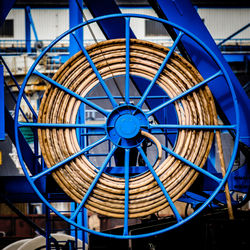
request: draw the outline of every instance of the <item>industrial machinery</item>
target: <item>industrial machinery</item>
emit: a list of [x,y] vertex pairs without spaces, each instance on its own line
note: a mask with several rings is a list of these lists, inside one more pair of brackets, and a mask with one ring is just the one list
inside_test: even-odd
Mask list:
[[[223,58],[189,2],[184,0],[182,7],[178,1],[151,1],[160,17],[155,17],[138,14],[122,14],[117,12],[113,1],[107,1],[113,14],[109,14],[95,5],[97,1],[85,1],[95,18],[77,24],[61,35],[42,51],[29,70],[20,89],[17,101],[14,124],[16,149],[25,175],[33,190],[48,208],[73,226],[93,234],[121,239],[133,239],[151,236],[166,232],[181,226],[203,212],[208,205],[212,207],[228,207],[229,217],[233,218],[233,206],[240,206],[249,200],[249,181],[240,186],[235,176],[249,176],[247,161],[249,142],[249,101],[236,78]],[[38,67],[43,58],[58,42],[70,36],[75,54],[66,61],[52,77],[38,71]],[[137,38],[131,27],[142,19],[161,23],[172,38],[171,46],[167,47]],[[86,209],[101,216],[123,220],[123,230],[118,233],[100,232],[89,228],[86,222],[77,220],[79,213],[86,212]],[[143,218],[157,214],[167,208],[171,210],[173,220],[169,225],[143,233],[131,234],[130,229],[134,219]],[[35,111],[28,101],[25,93],[28,83],[37,76],[48,84],[46,91],[41,97],[39,111]],[[58,185],[69,198],[78,204],[69,217],[57,210],[50,202],[60,200],[61,195],[57,187],[53,193],[53,187]],[[88,29],[94,24],[99,25],[107,38],[103,41],[85,47],[81,30]],[[35,139],[31,152],[34,157],[31,162],[19,131],[23,128],[30,128]],[[193,210],[187,214],[181,213],[176,201],[192,204]],[[189,29],[190,24],[184,21],[191,14],[196,25]],[[26,105],[29,109],[30,116],[24,115],[22,109]],[[244,157],[244,164],[236,165],[235,160]],[[185,5],[189,14],[181,12]]]

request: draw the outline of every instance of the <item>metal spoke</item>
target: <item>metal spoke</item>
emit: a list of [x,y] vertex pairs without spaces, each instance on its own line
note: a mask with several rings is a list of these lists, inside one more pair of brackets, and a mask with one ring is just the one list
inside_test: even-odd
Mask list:
[[33,73],[38,76],[47,81],[51,84],[62,90],[68,94],[72,96],[81,101],[87,105],[89,105],[89,106],[103,114],[103,115],[108,116],[109,112],[105,110],[99,106],[83,97],[73,91],[58,83],[52,79],[41,73],[36,70],[35,69]]
[[151,125],[150,123],[149,128],[150,129],[182,129],[199,130],[229,130],[236,129],[236,125],[190,125],[172,124],[157,124]]
[[146,98],[153,86],[156,82],[160,75],[167,63],[169,59],[174,51],[180,40],[184,34],[183,32],[179,32],[179,34],[175,41],[174,42],[168,53],[162,63],[160,67],[155,75],[153,79],[143,94],[140,100],[137,105],[137,107],[141,108]]
[[129,103],[129,99],[130,81],[129,75],[130,71],[130,18],[127,17],[125,20],[125,31],[126,49],[126,64],[125,81],[125,101],[128,105]]
[[101,139],[95,142],[88,146],[76,153],[72,155],[60,162],[49,168],[48,168],[45,170],[36,175],[35,175],[30,178],[34,181],[43,176],[49,174],[60,167],[72,160],[83,154],[96,146],[107,140],[108,140],[107,136],[106,136]]
[[[18,90],[19,92],[21,89],[21,88],[19,84],[9,68],[2,56],[0,54],[0,59],[5,67],[14,83]],[[26,103],[32,113],[35,118],[37,118],[37,114],[35,110],[33,108],[31,104],[27,98],[25,94],[23,94],[22,97]]]
[[93,190],[100,177],[105,169],[109,161],[113,155],[115,151],[117,148],[117,146],[113,146],[113,147],[107,156],[101,167],[96,176],[89,187],[87,191],[82,200],[73,214],[70,219],[74,221],[81,209],[84,205],[90,194]]
[[37,123],[23,122],[19,122],[18,125],[20,127],[27,127],[44,128],[87,128],[91,129],[92,128],[105,129],[105,124],[79,124],[61,123]]
[[103,80],[101,75],[95,65],[88,53],[84,46],[82,45],[74,33],[74,31],[72,34],[74,38],[79,46],[79,47],[82,51],[84,55],[88,61],[90,65],[97,77],[104,90],[108,97],[113,107],[119,106],[118,105],[115,100],[104,80]]
[[123,235],[128,235],[128,226],[129,208],[129,169],[130,153],[130,149],[125,149],[125,164],[124,162],[125,168],[125,176],[124,174],[125,180],[125,193],[124,210],[124,228]]
[[186,96],[187,95],[211,81],[218,77],[223,75],[222,71],[221,70],[219,71],[210,77],[203,81],[197,84],[191,88],[187,90],[173,98],[160,105],[146,113],[147,116],[149,116],[156,112],[157,111],[178,100],[179,99]]
[[184,163],[188,165],[197,171],[201,173],[210,178],[218,183],[221,183],[222,179],[219,178],[207,171],[191,162],[178,154],[168,148],[163,145],[162,146],[162,147],[165,151],[173,156]]
[[157,183],[161,189],[167,200],[172,210],[175,215],[178,222],[182,221],[183,220],[178,211],[174,203],[168,193],[160,179],[153,168],[144,152],[141,146],[137,147],[137,148],[145,162],[151,173],[155,179]]

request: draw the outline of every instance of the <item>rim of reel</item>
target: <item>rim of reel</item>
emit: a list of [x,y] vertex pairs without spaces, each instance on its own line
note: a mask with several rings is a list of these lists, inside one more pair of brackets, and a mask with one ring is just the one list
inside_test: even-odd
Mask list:
[[[83,23],[71,29],[64,33],[55,40],[41,53],[32,66],[29,71],[25,78],[24,82],[20,91],[16,108],[15,121],[15,133],[17,145],[17,151],[22,167],[27,178],[33,188],[38,195],[47,206],[58,215],[68,222],[75,226],[80,228],[88,232],[94,233],[103,236],[118,238],[135,238],[151,236],[157,234],[170,230],[180,225],[189,220],[205,208],[212,200],[221,189],[225,182],[232,168],[234,160],[236,155],[239,138],[239,117],[237,103],[235,95],[232,84],[228,76],[226,71],[220,62],[209,48],[195,36],[189,32],[176,25],[172,23],[162,19],[144,15],[130,14],[117,14],[115,15],[110,15],[97,18],[91,20]],[[69,219],[67,218],[50,205],[46,198],[41,193],[36,186],[35,181],[41,176],[36,176],[36,178],[31,177],[27,170],[23,161],[21,149],[19,143],[17,130],[18,131],[18,127],[25,126],[18,121],[18,116],[20,108],[20,105],[26,84],[29,78],[33,73],[38,75],[36,71],[34,71],[36,66],[46,52],[65,36],[86,25],[105,19],[109,19],[112,18],[126,18],[126,20],[133,18],[138,18],[149,19],[163,23],[164,23],[178,30],[183,36],[185,35],[189,37],[202,47],[213,59],[214,61],[220,69],[213,77],[222,76],[225,78],[230,89],[235,109],[236,123],[235,125],[224,126],[225,129],[232,130],[232,129],[236,131],[236,135],[235,139],[234,148],[227,171],[226,175],[222,180],[221,178],[218,186],[214,191],[212,195],[204,202],[200,208],[193,213],[187,217],[179,220],[177,219],[177,223],[167,228],[157,231],[145,234],[139,235],[116,235],[93,231],[88,228],[77,225],[74,220],[75,218],[74,216]],[[219,129],[218,126],[212,125],[211,127],[207,127],[207,129]],[[75,216],[77,215],[77,212],[81,209],[76,209]],[[51,169],[47,172],[44,175],[53,171]],[[197,89],[201,87],[198,83]],[[205,128],[199,127],[195,126],[200,129],[204,129]],[[125,28],[130,28],[129,24]],[[173,156],[178,158],[178,154]],[[30,126],[37,127],[34,124]],[[120,134],[125,138],[124,134]],[[185,129],[184,125],[182,129]]]

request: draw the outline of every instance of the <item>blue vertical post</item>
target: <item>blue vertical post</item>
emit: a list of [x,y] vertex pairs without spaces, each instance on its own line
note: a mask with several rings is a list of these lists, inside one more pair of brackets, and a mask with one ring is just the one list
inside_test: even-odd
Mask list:
[[[77,25],[83,21],[83,18],[81,10],[83,9],[83,2],[82,0],[69,0],[69,23],[70,27],[68,28],[71,28]],[[76,40],[71,33],[70,36],[70,43],[69,47],[70,57],[72,56],[80,50],[79,46],[76,41]],[[83,211],[78,214],[77,219],[78,224],[80,224],[84,226],[87,226],[87,211],[84,207],[82,210]],[[72,236],[76,236],[74,237],[80,239],[83,241],[83,249],[86,242],[87,244],[88,242],[87,233],[78,231],[77,234],[73,229],[71,232]],[[83,45],[83,30],[82,28],[77,30],[74,34],[79,42]],[[80,116],[84,115],[84,105],[81,105],[80,108],[81,111],[78,114],[78,120],[79,122],[83,122],[84,116],[82,117]],[[83,144],[84,142],[81,137],[81,128],[78,134],[78,140],[80,144]],[[71,208],[74,208],[74,202],[71,206]],[[79,145],[82,147],[85,145]],[[78,5],[77,2],[78,1]]]
[[[69,23],[70,27],[68,28],[71,28],[77,25],[83,21],[83,18],[81,10],[83,9],[83,1],[81,0],[69,0]],[[70,56],[72,56],[79,51],[79,46],[74,38],[72,34],[70,34],[70,44],[69,48]],[[81,28],[75,32],[75,36],[77,37],[81,44],[83,44],[83,29]],[[76,1],[78,1],[79,5],[78,5]],[[80,5],[81,9],[80,11],[79,7]]]
[[25,8],[25,35],[26,49],[27,53],[31,53],[31,32],[30,21],[28,11],[29,10]]
[[30,6],[26,6],[25,10],[28,18],[29,20],[30,27],[32,28],[34,35],[36,41],[38,41],[38,38],[36,30],[33,19],[31,13]]
[[1,114],[0,123],[0,140],[5,140],[5,124],[4,101],[4,76],[3,65],[0,65],[0,116]]
[[46,205],[46,250],[51,250],[51,243],[50,239],[51,229],[51,223],[50,225],[51,221],[50,214],[50,210]]

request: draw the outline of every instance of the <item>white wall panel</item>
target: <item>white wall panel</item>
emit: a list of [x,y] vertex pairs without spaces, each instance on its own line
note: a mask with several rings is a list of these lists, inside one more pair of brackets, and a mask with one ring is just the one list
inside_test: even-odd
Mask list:
[[[135,18],[131,19],[131,27],[133,31],[137,38],[141,39],[145,37],[145,20],[141,19],[133,19]],[[153,9],[149,8],[121,8],[121,12],[123,13],[127,13],[142,14],[153,16],[157,16],[156,15]]]
[[12,38],[6,38],[8,37],[0,38],[0,39],[4,39],[9,40],[16,39],[20,40],[25,39],[25,20],[24,9],[12,9],[9,13],[6,19],[13,19],[14,21],[14,37]]
[[[43,40],[47,39],[51,40],[54,39],[62,33],[68,29],[69,25],[68,10],[66,9],[32,9],[31,12],[32,16],[37,32],[37,33],[39,40]],[[33,32],[32,34],[32,39],[34,39]]]
[[[197,11],[204,20],[205,24],[215,40],[216,39],[225,38],[245,25],[250,22],[250,8],[201,8]],[[39,39],[44,40],[52,40],[69,28],[69,24],[68,9],[60,9],[52,8],[50,9],[32,9],[31,12],[35,25]],[[12,9],[6,19],[14,19],[14,38],[0,38],[1,39],[25,39],[25,17],[23,9]],[[145,21],[138,19],[132,19],[131,26],[138,38],[145,38]],[[150,15],[155,16],[155,12],[150,8],[140,8],[121,8],[122,13],[133,13]],[[97,39],[104,39],[99,28],[95,25],[91,25],[91,27],[94,32]],[[235,37],[237,38],[246,38],[250,39],[250,27],[246,30]],[[84,36],[86,40],[92,39],[91,35],[87,27],[84,32]],[[92,19],[91,15],[87,9],[83,9],[87,19]],[[32,31],[32,39],[35,39]]]
[[[228,37],[239,29],[250,22],[250,8],[202,8],[197,11],[204,20],[206,26],[210,32],[214,39],[219,39]],[[238,35],[234,38],[249,38],[250,40],[250,28],[249,28]]]

